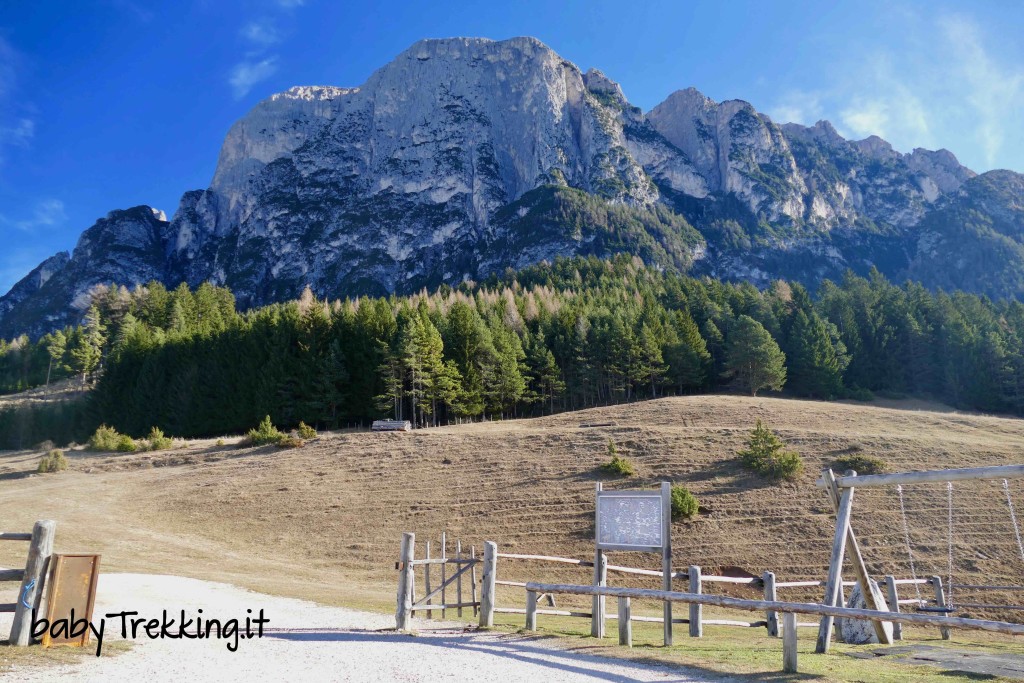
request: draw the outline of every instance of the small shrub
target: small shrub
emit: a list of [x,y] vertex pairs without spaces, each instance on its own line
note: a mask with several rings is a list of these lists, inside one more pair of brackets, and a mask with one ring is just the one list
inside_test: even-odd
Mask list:
[[138,450],[138,446],[134,440],[128,435],[120,435],[117,442],[116,450],[119,452],[134,452]]
[[673,519],[690,519],[696,516],[699,510],[699,500],[687,488],[680,486],[673,486],[671,489],[671,506]]
[[168,449],[172,447],[174,441],[169,437],[165,436],[160,428],[153,426],[147,438],[148,446],[148,450],[155,451]]
[[602,468],[605,472],[618,476],[632,476],[636,473],[632,462],[625,458],[621,458],[617,455],[613,455],[611,461],[603,465]]
[[854,470],[859,474],[881,474],[888,471],[888,466],[884,461],[876,457],[864,455],[846,455],[835,459],[832,464],[832,469],[839,473],[849,470]]
[[614,458],[618,452],[613,440],[609,439],[607,449],[608,455]]
[[52,473],[66,470],[68,466],[67,460],[63,451],[59,449],[52,449],[41,458],[37,471],[40,473]]
[[217,440],[215,445],[218,447],[221,447],[225,446],[225,442],[223,438],[221,438]]
[[305,442],[301,438],[294,436],[284,436],[276,442],[276,445],[281,448],[298,448],[303,446]]
[[46,440],[34,446],[34,450],[42,452],[49,452],[56,448],[56,444],[50,440]]
[[251,430],[247,433],[247,437],[250,444],[254,446],[259,446],[271,444],[277,444],[287,437],[273,425],[268,414],[261,422],[257,428]]
[[772,430],[764,426],[759,419],[748,441],[748,448],[738,453],[742,464],[749,469],[763,476],[775,479],[795,479],[803,469],[802,460],[798,453],[791,451],[783,451],[784,443]]
[[875,396],[870,390],[859,387],[848,389],[847,396],[850,399],[861,402],[869,402],[874,400]]
[[317,437],[317,430],[301,421],[300,422],[297,430],[298,437],[304,440],[310,440]]
[[118,446],[121,436],[115,429],[102,424],[90,438],[88,444],[89,450],[98,451],[114,451],[118,450]]

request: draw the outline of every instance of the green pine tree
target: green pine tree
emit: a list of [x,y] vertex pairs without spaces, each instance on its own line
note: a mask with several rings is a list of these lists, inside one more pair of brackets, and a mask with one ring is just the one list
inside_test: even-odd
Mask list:
[[732,378],[737,387],[756,396],[758,391],[764,389],[781,390],[786,380],[785,356],[768,331],[759,323],[749,316],[741,315],[730,332],[727,346],[726,371]]

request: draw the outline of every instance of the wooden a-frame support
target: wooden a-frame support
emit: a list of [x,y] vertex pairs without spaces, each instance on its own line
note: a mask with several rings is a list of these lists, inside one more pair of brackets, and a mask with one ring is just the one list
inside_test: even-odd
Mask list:
[[[830,606],[839,606],[842,594],[842,570],[845,556],[849,555],[868,610],[885,611],[886,606],[878,601],[870,586],[870,578],[851,524],[851,518],[854,487],[843,488],[841,493],[834,474],[831,469],[825,469],[822,476],[829,499],[837,516],[836,530],[831,555],[829,572],[825,589],[824,604]],[[816,653],[826,653],[830,647],[833,617],[823,616],[820,623],[816,649]],[[891,634],[885,629],[883,621],[873,620],[872,624],[880,644],[892,644]],[[856,476],[856,472],[850,472],[847,476]]]

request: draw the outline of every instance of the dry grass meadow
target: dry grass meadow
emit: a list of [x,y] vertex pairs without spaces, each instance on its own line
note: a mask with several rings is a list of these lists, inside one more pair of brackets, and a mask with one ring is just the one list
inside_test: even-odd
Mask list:
[[[190,442],[170,451],[136,454],[69,452],[70,470],[61,474],[35,475],[39,452],[0,453],[0,519],[5,530],[28,530],[37,518],[57,519],[57,550],[102,552],[104,570],[174,574],[233,583],[266,592],[355,607],[393,609],[398,547],[403,530],[437,542],[443,530],[468,547],[496,540],[500,551],[586,558],[592,555],[594,483],[620,488],[648,486],[665,479],[687,486],[699,497],[703,510],[696,520],[673,525],[675,566],[701,565],[706,575],[738,568],[756,574],[772,569],[781,580],[824,578],[834,528],[831,507],[814,482],[821,469],[843,454],[881,457],[893,471],[1021,463],[1024,420],[958,413],[920,402],[851,404],[726,396],[696,396],[664,399],[535,419],[445,427],[398,434],[328,433],[298,449],[239,448],[233,439]],[[1000,482],[964,482],[954,485],[954,580],[965,583],[1023,584],[1021,561]],[[895,491],[867,488],[855,494],[854,523],[869,569],[876,574],[910,575]],[[946,575],[946,485],[922,485],[907,489],[906,500],[919,576]],[[804,457],[805,470],[795,483],[766,482],[740,469],[734,455],[759,417]],[[587,582],[587,571],[506,560],[499,565],[499,579]],[[626,479],[602,475],[609,438],[637,466],[637,476]],[[19,566],[24,560],[23,544],[0,544],[0,566]],[[612,563],[657,568],[656,556],[614,554]],[[522,591],[510,588],[500,598],[505,606],[523,607]],[[1010,484],[1019,511],[1024,512],[1024,480]],[[820,594],[789,591],[780,598],[820,600]],[[970,597],[1004,603],[1013,603],[1013,594]],[[615,584],[645,586],[644,582],[613,575]],[[730,594],[754,597],[752,589],[731,587]],[[582,428],[584,422],[615,422],[612,427]],[[983,610],[960,610],[959,616],[984,616]],[[724,667],[743,671],[745,664],[737,659]],[[997,615],[1017,621],[1022,611]],[[1024,651],[1018,642],[998,645]],[[810,628],[801,642],[814,640]]]

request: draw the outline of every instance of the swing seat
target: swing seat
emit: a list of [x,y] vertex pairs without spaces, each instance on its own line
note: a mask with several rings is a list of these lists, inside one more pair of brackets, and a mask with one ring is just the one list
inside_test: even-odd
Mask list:
[[920,612],[937,613],[943,613],[947,614],[956,612],[956,608],[950,607],[917,607],[916,611]]

